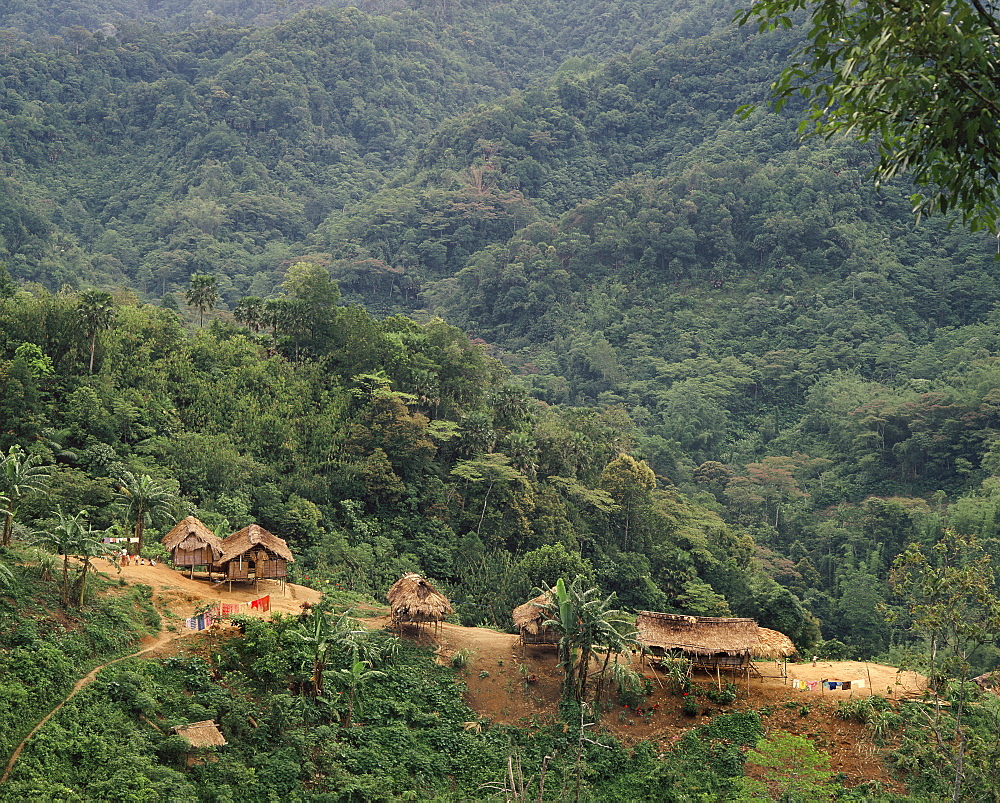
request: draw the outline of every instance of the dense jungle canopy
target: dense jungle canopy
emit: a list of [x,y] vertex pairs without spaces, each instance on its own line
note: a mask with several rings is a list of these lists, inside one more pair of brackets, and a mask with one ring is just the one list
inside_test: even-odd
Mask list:
[[[45,486],[2,485],[13,543],[84,511],[93,528],[123,527],[121,489],[143,477],[217,531],[259,522],[297,551],[296,578],[378,597],[405,571],[420,571],[448,593],[463,624],[510,628],[509,611],[560,577],[582,576],[625,609],[752,617],[789,635],[804,652],[899,662],[926,644],[889,575],[906,548],[935,545],[947,529],[1000,558],[1000,292],[997,236],[965,230],[945,216],[915,221],[905,178],[872,188],[878,144],[796,137],[802,99],[740,117],[738,107],[763,103],[804,29],[757,32],[734,25],[735,5],[717,2],[366,2],[360,6],[253,3],[22,3],[0,5],[0,448],[7,459],[46,467]],[[1000,654],[989,639],[970,667],[992,670]],[[153,516],[153,534],[173,523]]]

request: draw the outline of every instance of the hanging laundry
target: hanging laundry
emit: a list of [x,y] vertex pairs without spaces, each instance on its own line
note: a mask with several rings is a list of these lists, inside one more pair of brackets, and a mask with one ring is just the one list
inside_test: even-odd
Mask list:
[[793,679],[792,684],[792,688],[795,689],[799,689],[801,688],[800,681],[797,679]]
[[249,604],[252,609],[259,609],[260,604],[261,600],[257,599],[252,601]]
[[221,616],[225,617],[240,613],[240,605],[238,604],[221,604]]
[[865,680],[861,679],[862,680],[856,680],[852,682],[853,686],[858,689],[865,688]]
[[268,612],[270,609],[270,599],[269,594],[257,601],[260,603],[259,608],[262,612]]
[[195,628],[200,631],[206,628],[205,621],[205,614],[199,614],[196,618],[197,627]]
[[186,619],[186,626],[190,629],[197,629],[197,623],[196,618],[192,617]]
[[818,683],[818,681],[807,681],[807,686],[810,691],[815,691],[817,687]]

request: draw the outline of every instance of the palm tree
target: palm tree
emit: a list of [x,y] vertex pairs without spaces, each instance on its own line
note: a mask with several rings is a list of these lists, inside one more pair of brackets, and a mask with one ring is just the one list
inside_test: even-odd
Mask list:
[[200,328],[202,328],[205,310],[213,310],[219,298],[219,293],[216,285],[217,277],[210,275],[193,274],[190,280],[190,286],[185,295],[188,305],[197,308],[200,314]]
[[78,607],[82,607],[84,603],[87,574],[92,565],[91,560],[95,557],[106,557],[116,550],[111,545],[103,543],[101,535],[93,531],[88,524],[85,529],[81,527],[76,544],[73,547],[73,555],[82,559],[82,570],[77,580],[79,589],[79,593],[77,603]]
[[64,607],[68,606],[69,598],[68,562],[70,554],[74,554],[82,539],[84,530],[82,520],[87,515],[84,510],[73,516],[66,516],[58,509],[57,514],[59,520],[57,524],[50,529],[36,533],[33,540],[35,544],[51,550],[62,556],[63,562],[61,593],[61,601]]
[[112,295],[108,292],[96,290],[88,290],[80,295],[77,311],[84,332],[90,341],[90,349],[89,372],[93,372],[94,359],[97,335],[101,331],[110,328],[116,312]]
[[144,531],[147,524],[152,524],[155,519],[173,516],[178,500],[176,493],[168,486],[146,475],[137,477],[130,472],[123,472],[120,479],[120,484],[116,490],[118,497],[118,507],[132,527],[138,544],[137,554],[142,552]]
[[23,448],[17,445],[12,445],[5,456],[0,457],[0,499],[4,500],[3,508],[4,524],[0,546],[10,546],[13,524],[19,502],[32,491],[41,490],[49,482],[49,467],[41,465],[41,459],[35,455],[27,455]]
[[243,324],[256,333],[265,325],[265,303],[262,298],[255,296],[248,296],[241,299],[233,311],[233,315],[236,321]]

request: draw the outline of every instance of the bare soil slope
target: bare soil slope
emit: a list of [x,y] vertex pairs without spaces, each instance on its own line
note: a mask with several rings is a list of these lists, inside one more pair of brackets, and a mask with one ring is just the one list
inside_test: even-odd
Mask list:
[[[629,744],[648,739],[668,750],[686,731],[705,723],[715,713],[757,709],[769,731],[784,731],[804,736],[830,755],[833,770],[846,776],[848,787],[873,779],[900,793],[905,788],[889,774],[878,751],[859,724],[835,717],[838,702],[874,693],[898,699],[919,694],[926,680],[915,673],[898,671],[895,667],[867,663],[818,661],[815,667],[811,663],[787,664],[787,676],[782,677],[782,664],[762,661],[758,665],[763,677],[739,681],[739,696],[733,704],[721,707],[702,698],[702,714],[690,718],[682,713],[682,698],[670,693],[663,676],[652,666],[640,663],[634,667],[652,680],[653,692],[638,711],[619,705],[612,694],[612,708],[602,716],[602,726]],[[559,694],[560,673],[554,648],[528,647],[523,653],[517,636],[491,630],[444,624],[438,630],[406,631],[404,636],[420,640],[436,651],[439,663],[448,664],[458,651],[468,651],[467,662],[459,677],[468,685],[467,702],[484,720],[529,728],[553,721]],[[797,690],[792,687],[792,680],[865,680],[865,688],[848,690]],[[715,684],[715,678],[699,673],[694,681],[705,689]],[[388,616],[364,620],[370,627],[389,626]]]
[[[686,731],[703,724],[715,713],[753,709],[762,713],[767,730],[792,732],[807,737],[831,756],[833,770],[846,776],[848,786],[875,779],[894,791],[904,792],[903,786],[889,774],[877,750],[859,725],[833,716],[838,703],[860,695],[881,694],[897,700],[920,693],[926,679],[893,667],[866,663],[818,661],[816,667],[809,663],[789,663],[784,677],[781,664],[764,662],[758,664],[762,677],[739,681],[739,696],[733,704],[721,707],[702,698],[702,713],[693,717],[683,715],[681,698],[670,693],[663,677],[652,666],[640,664],[635,667],[652,680],[653,692],[638,711],[619,705],[616,699],[602,718],[602,726],[630,744],[647,738],[668,750]],[[527,648],[523,654],[517,636],[488,629],[445,625],[404,631],[404,637],[414,639],[434,650],[439,664],[450,665],[455,654],[464,651],[467,660],[456,676],[467,685],[466,701],[483,720],[529,728],[553,721],[559,696],[560,675],[554,648]],[[183,620],[208,603],[247,602],[270,593],[272,612],[299,614],[303,603],[318,604],[322,593],[304,586],[287,584],[283,593],[277,581],[262,581],[259,586],[211,584],[205,576],[196,574],[194,580],[167,565],[122,567],[120,576],[128,582],[151,585],[157,607]],[[193,638],[151,639],[147,655],[205,650],[203,635],[184,630]],[[865,680],[865,688],[848,690],[795,690],[792,680]],[[366,627],[389,627],[388,615],[363,618]],[[110,562],[98,561],[98,569],[113,578],[119,569]],[[695,681],[706,689],[716,681],[707,675],[696,675]],[[255,616],[270,616],[245,606],[242,612]],[[165,626],[176,631],[184,626],[174,622]],[[372,606],[357,606],[367,614]]]

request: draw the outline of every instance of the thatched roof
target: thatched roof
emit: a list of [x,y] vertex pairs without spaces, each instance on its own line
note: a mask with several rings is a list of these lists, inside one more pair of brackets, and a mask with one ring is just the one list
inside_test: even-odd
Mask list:
[[696,617],[646,611],[640,611],[636,623],[639,641],[648,646],[661,648],[665,650],[677,650],[696,655],[708,655],[719,654],[736,655],[752,653],[759,643],[759,629],[754,619],[742,618]]
[[390,605],[393,619],[397,621],[424,622],[434,622],[443,620],[454,611],[447,598],[439,592],[426,580],[416,573],[408,573],[394,583],[387,592],[386,597]]
[[757,645],[753,650],[753,656],[769,660],[776,660],[790,656],[798,652],[790,638],[778,631],[758,626],[759,640]]
[[225,563],[249,551],[257,546],[264,548],[289,562],[295,562],[292,553],[284,540],[278,537],[256,524],[251,524],[229,536],[222,542],[223,554],[218,563]]
[[532,635],[539,635],[544,629],[541,624],[550,618],[543,608],[550,600],[550,594],[544,593],[537,597],[515,608],[512,613],[513,620],[515,627]]
[[217,558],[223,554],[223,541],[218,537],[202,522],[194,516],[188,516],[173,527],[162,539],[163,546],[171,553],[175,548],[184,551],[193,551],[208,545],[211,549],[213,556]]
[[213,719],[194,723],[184,726],[174,726],[170,731],[185,738],[192,746],[197,748],[213,746],[223,746],[228,744]]

